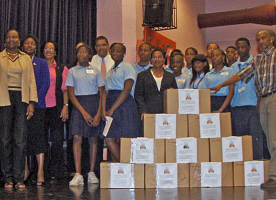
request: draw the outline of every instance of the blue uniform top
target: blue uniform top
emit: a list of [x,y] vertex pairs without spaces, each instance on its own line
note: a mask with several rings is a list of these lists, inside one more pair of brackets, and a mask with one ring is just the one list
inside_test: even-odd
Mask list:
[[197,77],[196,78],[190,86],[191,89],[204,89],[202,88],[203,84],[204,81],[203,81],[205,77],[205,74],[203,73],[199,75],[197,73]]
[[[224,68],[220,71],[217,73],[213,70],[215,70],[214,68],[209,72],[206,74],[204,79],[203,80],[202,89],[205,89],[210,88],[216,86],[221,83],[225,81],[230,78],[233,74],[233,69],[228,67],[224,66]],[[211,91],[211,95],[214,96],[227,96],[229,92],[229,86],[225,87],[223,87],[218,91],[216,95],[213,95],[213,91]]]
[[163,69],[168,72],[173,73],[173,69],[172,71],[169,65],[168,65]]
[[50,86],[50,77],[48,65],[46,60],[42,59],[43,58],[34,57],[32,61],[33,65],[36,82],[37,92],[38,102],[39,103],[35,105],[35,108],[46,108],[46,106],[45,97],[47,93]]
[[176,77],[175,77],[178,89],[188,89],[189,87],[190,79],[186,74],[181,74],[180,76]]
[[75,96],[87,95],[91,95],[98,94],[98,88],[104,86],[104,82],[103,82],[100,70],[90,65],[85,67],[78,65],[70,69],[67,76],[65,85],[74,87],[74,90]]
[[[255,89],[254,80],[254,76],[248,83],[244,83],[242,80],[236,83],[235,86],[235,90],[234,95],[232,99],[231,105],[232,107],[241,106],[256,106],[257,104],[257,97]],[[253,56],[250,56],[247,61],[246,61],[243,63],[240,62],[240,59],[231,66],[232,70],[233,68],[233,73],[238,73],[239,71],[247,66],[253,58]]]
[[186,74],[188,77],[192,78],[193,74],[192,73],[192,68],[190,68],[190,69],[186,67],[182,69],[182,74]]
[[146,70],[152,66],[150,62],[148,65],[144,66],[139,65],[139,62],[137,62],[134,66],[134,67],[136,70],[137,74],[141,72]]
[[[127,79],[131,79],[134,81],[133,86],[135,85],[136,79],[137,77],[136,72],[133,66],[123,61],[114,69],[114,64],[113,66],[108,72],[105,81],[105,87],[107,91],[110,90],[123,90],[124,88],[124,83]],[[133,94],[134,87],[132,87],[131,95],[132,94]]]

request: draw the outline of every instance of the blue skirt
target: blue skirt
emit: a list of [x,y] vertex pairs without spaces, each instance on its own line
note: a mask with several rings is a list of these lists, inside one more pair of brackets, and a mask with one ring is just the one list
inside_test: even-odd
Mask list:
[[[88,126],[82,115],[78,109],[74,106],[73,106],[70,118],[70,121],[69,132],[71,136],[76,135],[82,136],[88,138],[101,136],[102,132],[103,125],[103,121],[101,120],[100,119],[100,124],[96,127]],[[98,110],[99,106],[99,95],[86,95],[82,96],[76,96],[79,102],[82,106],[91,116],[93,119],[96,114]]]
[[[226,96],[211,96],[211,111],[215,111],[220,109],[221,106],[224,102],[226,98]],[[223,112],[231,112],[231,105],[229,104],[231,104],[230,102],[226,108],[225,108]]]
[[[143,136],[141,128],[141,123],[140,116],[139,116],[137,108],[136,103],[132,96],[129,94],[126,100],[124,101],[122,105],[117,108],[111,117],[113,118],[113,121],[107,135],[107,138],[132,138],[141,137]],[[122,91],[120,90],[109,90],[107,95],[106,106],[106,111],[108,111],[112,106],[115,102]]]

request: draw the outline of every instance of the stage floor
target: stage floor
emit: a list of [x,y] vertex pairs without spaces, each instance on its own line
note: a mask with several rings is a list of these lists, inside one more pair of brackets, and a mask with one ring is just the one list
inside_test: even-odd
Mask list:
[[165,189],[100,189],[98,184],[85,184],[84,186],[72,187],[67,186],[71,178],[67,177],[57,183],[53,183],[48,182],[44,187],[31,186],[27,186],[25,190],[21,191],[16,189],[9,191],[5,190],[2,184],[0,190],[0,200],[55,200],[53,199],[61,200],[67,200],[74,199],[79,200],[83,199],[120,200],[175,200],[179,199],[184,200],[223,200],[253,200],[276,199],[276,189],[262,190],[258,187],[235,187],[213,188],[187,188]]

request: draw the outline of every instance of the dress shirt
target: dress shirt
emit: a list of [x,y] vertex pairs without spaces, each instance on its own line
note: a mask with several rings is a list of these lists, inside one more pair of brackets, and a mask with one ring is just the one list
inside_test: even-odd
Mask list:
[[106,75],[110,69],[111,69],[114,64],[114,62],[111,57],[112,56],[108,55],[107,56],[103,58],[101,57],[97,54],[93,56],[92,60],[89,64],[95,67],[99,70],[101,71],[101,63],[103,59],[104,59],[104,60],[106,67]]

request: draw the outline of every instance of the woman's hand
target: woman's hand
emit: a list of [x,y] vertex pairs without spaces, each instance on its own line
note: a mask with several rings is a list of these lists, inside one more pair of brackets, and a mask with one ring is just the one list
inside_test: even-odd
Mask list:
[[107,121],[106,118],[106,111],[104,110],[102,110],[102,119],[103,121]]
[[68,118],[68,107],[65,105],[64,105],[61,112],[60,118],[62,118],[62,121],[65,122]]
[[83,117],[86,122],[88,126],[93,126],[93,119],[89,113],[85,111],[83,114]]
[[114,112],[112,109],[110,109],[106,112],[106,116],[107,116],[111,117]]
[[100,121],[100,115],[96,114],[93,119],[93,121],[92,126],[95,127],[99,125]]
[[33,115],[34,111],[34,105],[33,104],[29,104],[27,108],[27,114],[26,112],[27,118],[28,121]]

